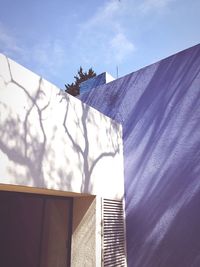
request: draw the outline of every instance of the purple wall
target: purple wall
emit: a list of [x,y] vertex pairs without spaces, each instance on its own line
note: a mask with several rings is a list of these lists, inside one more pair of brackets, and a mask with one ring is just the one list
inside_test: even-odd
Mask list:
[[200,267],[200,261],[200,44],[193,47],[110,83],[83,95],[82,100],[123,125],[126,207],[127,241],[128,267]]
[[101,85],[106,84],[106,73],[104,73],[106,72],[102,73],[81,83],[80,86],[80,94],[82,94],[91,90],[91,89]]

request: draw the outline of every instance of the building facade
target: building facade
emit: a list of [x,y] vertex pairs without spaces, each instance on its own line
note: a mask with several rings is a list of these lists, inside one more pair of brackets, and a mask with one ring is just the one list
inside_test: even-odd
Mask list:
[[199,209],[200,199],[200,78],[200,46],[199,44],[107,84],[100,86],[81,96],[81,100],[123,125],[123,134],[125,186],[127,249],[127,261],[129,267],[196,267],[200,266],[200,238],[199,234],[200,216]]
[[[124,191],[122,130],[121,125],[73,97],[64,93],[53,85],[3,55],[0,55],[0,215],[2,219],[0,223],[1,233],[1,266],[86,266],[108,266],[116,261],[120,261],[126,266],[123,203]],[[123,233],[116,231],[120,225]],[[113,243],[119,244],[114,248]]]
[[[1,249],[4,261],[8,260],[10,255],[19,262],[25,258],[27,263],[35,259],[40,266],[95,266],[115,266],[146,267],[200,267],[200,239],[199,234],[200,216],[199,212],[200,196],[200,44],[190,48],[123,77],[109,82],[97,83],[91,86],[95,80],[84,83],[84,89],[78,99],[65,94],[54,86],[2,55],[0,59],[0,109],[0,163],[1,217],[5,219],[1,221],[2,236],[4,241]],[[33,253],[29,256],[30,247],[21,249],[19,245],[27,244],[31,246],[31,242],[39,246],[32,247]],[[125,220],[123,210],[123,201],[125,195]],[[9,251],[11,243],[17,249]],[[33,205],[33,197],[37,204]],[[35,223],[34,228],[30,221]]]

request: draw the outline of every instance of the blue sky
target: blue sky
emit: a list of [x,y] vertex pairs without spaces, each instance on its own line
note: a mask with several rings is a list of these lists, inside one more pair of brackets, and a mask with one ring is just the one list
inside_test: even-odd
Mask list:
[[105,71],[116,77],[116,66],[118,66],[120,77],[196,44],[200,43],[200,0],[194,0],[92,0],[79,1],[61,0],[0,0],[1,11],[0,20],[0,52],[6,55],[55,84],[60,88],[64,88],[64,83],[71,83],[80,65],[86,70],[91,67],[99,74]]

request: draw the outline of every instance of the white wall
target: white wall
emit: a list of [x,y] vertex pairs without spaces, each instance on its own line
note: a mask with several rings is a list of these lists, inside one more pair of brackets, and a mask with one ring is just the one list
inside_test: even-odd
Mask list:
[[0,54],[0,181],[1,185],[17,185],[66,191],[70,192],[95,194],[107,198],[114,198],[118,199],[122,197],[124,192],[123,171],[122,140],[122,135],[121,126],[102,114],[84,104],[79,100],[71,96],[64,93],[50,83],[4,56]]

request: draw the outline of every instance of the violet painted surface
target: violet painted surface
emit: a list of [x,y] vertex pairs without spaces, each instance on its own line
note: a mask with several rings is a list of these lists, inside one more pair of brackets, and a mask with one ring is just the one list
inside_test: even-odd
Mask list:
[[86,93],[87,92],[91,90],[91,89],[96,87],[107,83],[106,78],[106,72],[102,73],[92,78],[85,81],[80,84],[80,94]]
[[110,83],[99,87],[81,96],[82,101],[90,105],[123,125],[124,156],[125,176],[127,240],[128,267],[200,267],[200,261],[200,45],[197,45]]

